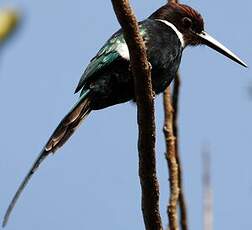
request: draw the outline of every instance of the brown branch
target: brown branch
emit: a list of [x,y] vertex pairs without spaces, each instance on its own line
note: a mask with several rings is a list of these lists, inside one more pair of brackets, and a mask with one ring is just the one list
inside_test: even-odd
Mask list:
[[187,211],[185,198],[183,186],[182,164],[181,161],[179,152],[178,135],[178,109],[180,93],[180,84],[181,86],[180,76],[178,72],[174,80],[172,103],[174,112],[173,117],[173,129],[174,135],[176,139],[175,140],[176,157],[178,166],[178,182],[180,191],[179,196],[179,203],[180,221],[181,229],[184,230],[188,230]]
[[153,95],[151,81],[151,73],[149,64],[147,58],[145,48],[142,37],[140,35],[137,21],[130,7],[128,0],[111,0],[118,20],[123,30],[125,39],[129,48],[130,56],[130,63],[134,78],[135,91],[138,113],[139,139],[138,143],[139,159],[139,173],[142,191],[142,209],[146,230],[162,230],[162,224],[159,209],[159,187],[156,175],[155,143],[155,131]]
[[[178,107],[180,88],[180,77],[178,73],[177,74],[174,81],[173,96],[171,100],[170,89],[167,89],[164,94],[164,102],[165,118],[164,131],[166,139],[167,152],[166,159],[167,157],[170,179],[170,197],[168,207],[168,215],[170,227],[171,230],[178,229],[177,204],[179,204],[180,220],[180,225],[182,230],[186,230],[188,229],[186,204],[184,195],[182,173],[182,169],[180,157],[179,153],[178,140],[178,130],[177,126],[178,122],[177,120],[178,116]],[[175,3],[179,1],[175,0],[168,0],[168,2],[172,2]]]
[[177,207],[177,203],[179,196],[178,170],[178,165],[176,155],[176,139],[173,132],[173,114],[172,101],[171,96],[170,89],[169,87],[165,90],[163,100],[164,101],[164,105],[165,121],[163,130],[164,132],[166,143],[166,159],[167,159],[170,178],[170,197],[168,206],[167,210],[169,221],[169,229],[172,230],[178,230],[178,222]]

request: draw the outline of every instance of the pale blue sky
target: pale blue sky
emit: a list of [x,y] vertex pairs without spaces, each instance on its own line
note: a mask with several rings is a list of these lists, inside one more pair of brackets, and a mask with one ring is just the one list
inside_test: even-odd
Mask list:
[[[86,65],[112,33],[119,28],[110,1],[75,1],[57,0],[53,1],[11,0],[2,0],[0,6],[11,5],[20,7],[24,15],[22,27],[13,40],[6,44],[0,55],[0,101],[1,105],[0,134],[1,155],[0,166],[0,217],[2,218],[12,196],[45,142],[60,120],[78,98],[73,92]],[[43,164],[23,193],[6,229],[10,230],[79,229],[144,229],[140,205],[140,188],[138,174],[136,108],[131,102],[93,113],[89,117],[67,144]],[[182,84],[180,111],[180,145],[184,175],[185,189],[188,206],[190,230],[202,230],[202,217],[201,154],[202,146],[206,143],[210,146],[212,157],[212,178],[214,197],[214,229],[252,229],[252,181],[251,130],[252,104],[247,89],[252,80],[250,68],[246,69],[205,47],[185,49],[181,66]],[[252,3],[248,0],[235,4],[227,0],[219,1],[200,1],[192,0],[183,2],[198,9],[205,18],[206,30],[236,53],[251,67],[251,47],[252,33],[250,28]],[[161,186],[161,194],[160,205],[164,224],[167,224],[166,207],[168,196],[168,179],[166,162],[164,158],[164,144],[162,130],[163,121],[162,96],[156,99],[158,176]],[[160,0],[150,1],[139,1],[132,1],[139,20],[143,19],[165,2]]]

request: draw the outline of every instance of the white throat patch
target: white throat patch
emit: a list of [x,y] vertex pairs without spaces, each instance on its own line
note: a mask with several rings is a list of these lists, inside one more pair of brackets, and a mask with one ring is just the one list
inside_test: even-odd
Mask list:
[[171,23],[165,20],[157,19],[155,20],[162,22],[174,30],[174,31],[177,35],[180,41],[183,48],[185,47],[185,42],[183,36],[183,34]]

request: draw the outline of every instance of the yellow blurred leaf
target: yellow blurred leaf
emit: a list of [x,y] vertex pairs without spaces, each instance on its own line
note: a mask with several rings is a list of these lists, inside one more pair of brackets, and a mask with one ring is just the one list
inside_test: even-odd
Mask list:
[[8,36],[15,28],[19,20],[19,15],[17,11],[12,9],[0,9],[0,42],[5,40]]

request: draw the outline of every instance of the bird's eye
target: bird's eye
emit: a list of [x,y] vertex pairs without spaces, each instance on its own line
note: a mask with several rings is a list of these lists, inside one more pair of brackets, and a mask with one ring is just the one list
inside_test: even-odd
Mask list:
[[189,29],[192,25],[192,20],[190,18],[186,17],[185,16],[182,20],[182,21],[184,28]]

